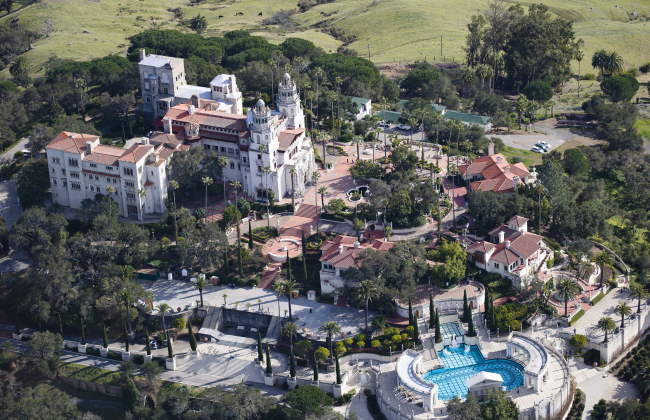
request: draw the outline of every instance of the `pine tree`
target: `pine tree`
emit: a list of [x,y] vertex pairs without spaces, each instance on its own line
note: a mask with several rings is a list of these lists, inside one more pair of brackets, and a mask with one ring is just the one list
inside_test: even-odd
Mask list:
[[192,351],[196,352],[197,347],[197,343],[194,335],[192,329],[191,321],[189,318],[187,324],[188,326],[188,330],[190,346]]
[[260,363],[263,362],[264,359],[263,350],[262,340],[260,331],[258,329],[257,338],[258,360]]
[[468,305],[466,289],[464,290],[463,299],[463,313],[461,321],[464,322],[468,322],[469,314],[469,305]]
[[437,310],[435,312],[435,342],[438,343],[442,342],[442,337],[440,329],[440,323],[439,314]]
[[335,361],[336,379],[336,383],[340,385],[342,382],[340,367],[339,361],[338,354],[335,354]]
[[267,342],[265,352],[266,350],[266,374],[269,376],[273,375],[272,374],[272,369],[270,353],[269,345]]
[[433,296],[431,294],[429,297],[429,329],[431,329],[435,328],[435,313],[433,300]]

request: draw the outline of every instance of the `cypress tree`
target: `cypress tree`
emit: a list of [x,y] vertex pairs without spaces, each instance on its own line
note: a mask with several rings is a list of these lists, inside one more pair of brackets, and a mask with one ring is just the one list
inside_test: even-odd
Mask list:
[[150,338],[149,332],[147,327],[145,327],[145,339],[146,353],[147,355],[151,355]]
[[107,329],[105,323],[103,323],[103,331],[102,335],[103,343],[103,347],[106,348],[108,347],[108,342]]
[[341,374],[340,370],[340,366],[339,361],[338,354],[335,354],[335,362],[336,378],[336,382],[339,386],[342,382]]
[[287,249],[286,255],[287,265],[287,276],[289,281],[293,280],[292,279],[292,271],[291,262],[289,254],[289,250]]
[[86,344],[85,324],[84,318],[82,317],[80,317],[81,335],[81,344],[84,345]]
[[187,323],[188,327],[189,341],[192,352],[195,352],[197,348],[197,343],[194,335],[192,329],[191,321],[189,318]]
[[126,323],[123,323],[123,335],[125,346],[125,351],[128,352],[129,352],[129,345],[128,334],[126,326]]
[[248,245],[249,249],[253,249],[254,247],[253,239],[251,222],[251,218],[249,216],[248,223]]
[[312,352],[312,360],[313,374],[313,378],[314,382],[317,382],[319,379],[318,364],[315,356],[315,352]]
[[272,373],[271,359],[270,354],[269,345],[267,342],[265,352],[266,350],[266,374],[270,376]]
[[469,305],[468,305],[466,289],[464,290],[463,299],[463,313],[461,321],[466,322],[468,322],[469,314]]
[[412,304],[411,299],[409,296],[408,303],[408,309],[409,321],[409,325],[413,325],[414,323],[414,318],[412,308]]
[[429,297],[429,329],[431,329],[435,328],[435,313],[432,294]]
[[258,356],[258,360],[260,363],[263,362],[264,358],[263,351],[262,340],[260,331],[258,329],[257,336],[257,344]]
[[442,337],[440,329],[440,323],[439,314],[437,310],[436,309],[435,316],[435,342],[438,343],[442,342]]
[[170,339],[168,332],[166,335],[167,340],[168,356],[169,358],[173,358],[174,355],[173,350],[171,338]]
[[290,349],[290,354],[289,365],[290,377],[295,379],[296,375],[296,364],[294,352],[293,347],[291,344]]
[[475,337],[477,335],[475,330],[472,317],[470,315],[468,322],[468,331],[467,336],[471,337]]

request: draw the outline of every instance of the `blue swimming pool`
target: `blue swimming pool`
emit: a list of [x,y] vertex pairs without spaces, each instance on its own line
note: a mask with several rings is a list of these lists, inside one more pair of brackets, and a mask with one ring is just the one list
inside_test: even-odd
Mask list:
[[497,359],[485,360],[478,346],[470,346],[469,351],[465,352],[465,345],[461,344],[455,348],[445,347],[438,355],[444,367],[439,369],[432,370],[423,375],[423,379],[430,383],[435,383],[439,386],[438,399],[443,400],[450,400],[457,396],[462,399],[466,397],[468,391],[465,383],[467,379],[482,371],[497,373],[503,378],[503,385],[508,391],[523,385],[523,368],[518,363],[504,359]]

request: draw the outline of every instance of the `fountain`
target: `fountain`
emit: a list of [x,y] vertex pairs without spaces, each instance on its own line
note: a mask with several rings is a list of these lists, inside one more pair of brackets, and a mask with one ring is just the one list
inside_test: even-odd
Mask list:
[[450,354],[450,353],[448,349],[446,348],[448,347],[444,347],[442,351],[445,356],[451,355]]

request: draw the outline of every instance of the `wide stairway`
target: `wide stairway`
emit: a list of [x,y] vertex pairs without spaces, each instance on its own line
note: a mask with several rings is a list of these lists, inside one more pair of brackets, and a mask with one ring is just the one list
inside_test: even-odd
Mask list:
[[259,288],[271,288],[276,278],[278,277],[282,270],[282,263],[269,262],[265,267],[264,272],[263,270],[262,278],[260,282],[257,286]]

